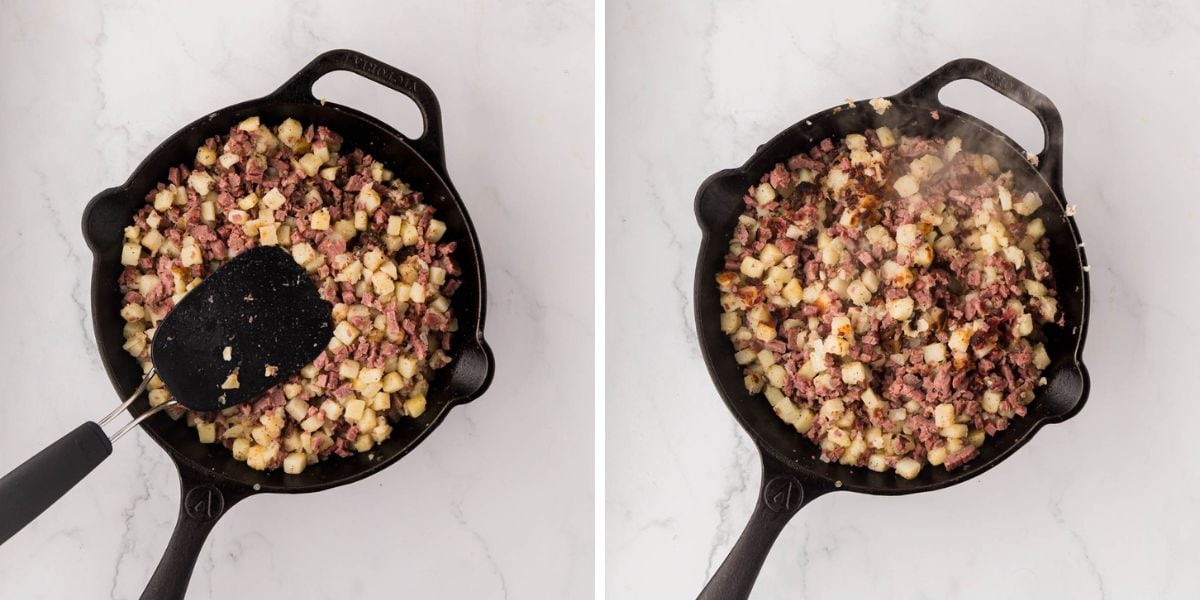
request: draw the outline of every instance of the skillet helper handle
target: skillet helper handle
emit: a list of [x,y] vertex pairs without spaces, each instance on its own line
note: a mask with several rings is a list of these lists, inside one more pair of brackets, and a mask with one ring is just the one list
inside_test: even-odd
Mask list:
[[0,479],[0,544],[4,543],[64,495],[113,452],[111,442],[98,424],[88,421],[56,441]]
[[744,600],[748,598],[763,564],[778,536],[790,519],[808,502],[827,491],[809,484],[809,490],[777,460],[763,451],[763,470],[762,483],[757,504],[744,531],[725,560],[699,595],[697,600]]
[[181,503],[178,520],[163,556],[141,596],[141,600],[184,600],[196,561],[207,537],[220,517],[232,506],[245,497],[245,493],[220,488],[212,484],[199,482],[194,475],[181,470]]
[[311,87],[323,76],[334,71],[349,71],[405,95],[416,104],[422,116],[423,134],[415,139],[400,135],[425,158],[438,166],[441,171],[445,172],[445,162],[440,105],[432,89],[422,80],[406,72],[359,52],[346,49],[337,49],[321,54],[280,87],[274,94],[295,100],[310,102],[316,100]]
[[923,105],[944,106],[937,97],[942,88],[954,81],[968,79],[980,82],[1032,112],[1041,123],[1044,133],[1044,147],[1037,157],[1037,169],[1061,196],[1062,181],[1063,125],[1061,116],[1057,108],[1045,95],[1007,73],[988,63],[978,59],[962,58],[947,63],[900,93],[896,97],[908,103]]

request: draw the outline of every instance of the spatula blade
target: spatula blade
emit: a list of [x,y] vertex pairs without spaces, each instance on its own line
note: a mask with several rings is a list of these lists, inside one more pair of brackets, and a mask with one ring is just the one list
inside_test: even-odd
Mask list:
[[160,323],[153,338],[151,356],[160,378],[175,398],[186,407],[201,411],[214,411],[244,403],[299,371],[326,347],[332,334],[331,305],[321,298],[310,276],[287,252],[277,247],[262,246],[246,251],[219,268],[193,290]]

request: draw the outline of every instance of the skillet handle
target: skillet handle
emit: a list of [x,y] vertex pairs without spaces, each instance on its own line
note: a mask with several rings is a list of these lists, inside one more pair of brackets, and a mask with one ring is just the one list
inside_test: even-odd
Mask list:
[[30,458],[0,479],[0,544],[4,543],[63,496],[112,453],[112,444],[98,423],[86,422]]
[[829,487],[812,481],[804,483],[788,468],[768,453],[760,449],[763,461],[762,483],[757,503],[749,522],[728,556],[699,595],[697,600],[744,600],[749,597],[757,577],[773,544],[789,520],[807,503],[829,491]]
[[318,56],[271,95],[297,101],[312,102],[317,100],[312,94],[312,86],[323,76],[334,71],[349,71],[403,94],[413,101],[420,111],[423,123],[423,134],[415,139],[400,135],[425,158],[445,172],[445,161],[440,106],[436,96],[430,87],[422,80],[406,72],[359,52],[346,49],[339,49],[326,52]]
[[898,94],[896,98],[906,103],[939,107],[945,107],[938,98],[940,90],[953,81],[968,79],[982,83],[1032,112],[1039,119],[1044,131],[1044,147],[1038,157],[1037,169],[1062,197],[1062,166],[1063,126],[1061,116],[1054,104],[1043,94],[1007,73],[988,63],[977,59],[963,58],[949,62]]
[[231,507],[248,495],[244,491],[222,487],[201,481],[185,467],[180,469],[181,483],[181,504],[177,523],[163,556],[140,598],[144,600],[184,600],[194,567],[205,540],[219,518]]

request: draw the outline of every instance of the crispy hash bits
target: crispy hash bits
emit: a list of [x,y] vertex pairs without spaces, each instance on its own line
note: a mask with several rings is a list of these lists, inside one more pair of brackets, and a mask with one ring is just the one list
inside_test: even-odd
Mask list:
[[764,393],[778,416],[820,447],[821,459],[914,478],[926,463],[952,470],[970,460],[986,439],[1025,413],[1050,359],[1041,341],[1043,324],[1061,323],[1042,220],[1032,217],[1043,202],[1036,193],[1015,191],[1012,171],[1002,171],[995,157],[963,150],[961,140],[904,137],[884,127],[846,136],[838,145],[829,140],[774,167],[744,198],[746,207],[735,228],[723,272],[716,276],[724,312],[720,326],[731,338],[750,393]]
[[[198,148],[192,165],[169,169],[168,182],[158,184],[125,231],[120,288],[124,296],[124,349],[150,369],[149,347],[157,325],[184,296],[224,262],[255,245],[283,246],[311,274],[323,298],[331,303],[335,330],[327,349],[300,372],[253,402],[214,413],[191,412],[179,407],[167,408],[174,419],[185,415],[203,443],[220,443],[255,470],[283,469],[292,475],[331,455],[344,456],[369,450],[390,437],[395,420],[422,415],[432,372],[448,364],[451,335],[458,327],[449,303],[460,283],[460,270],[451,258],[456,243],[440,243],[447,228],[417,190],[413,191],[382,164],[360,150],[342,153],[342,137],[323,127],[304,126],[289,118],[272,130],[253,116]],[[154,407],[170,400],[170,393],[156,376],[150,383],[149,401]]]

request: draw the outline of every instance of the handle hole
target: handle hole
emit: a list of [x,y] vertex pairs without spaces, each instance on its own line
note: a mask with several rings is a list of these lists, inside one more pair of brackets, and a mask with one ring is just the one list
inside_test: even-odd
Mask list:
[[406,96],[351,72],[335,71],[324,76],[314,83],[312,92],[314,97],[357,109],[373,116],[393,126],[402,134],[411,139],[418,139],[425,133],[421,113],[415,102]]
[[1044,131],[1038,119],[1032,112],[983,84],[972,80],[959,80],[947,84],[939,93],[939,99],[943,104],[962,110],[987,122],[1016,141],[1024,150],[1036,154],[1041,153],[1044,148]]

